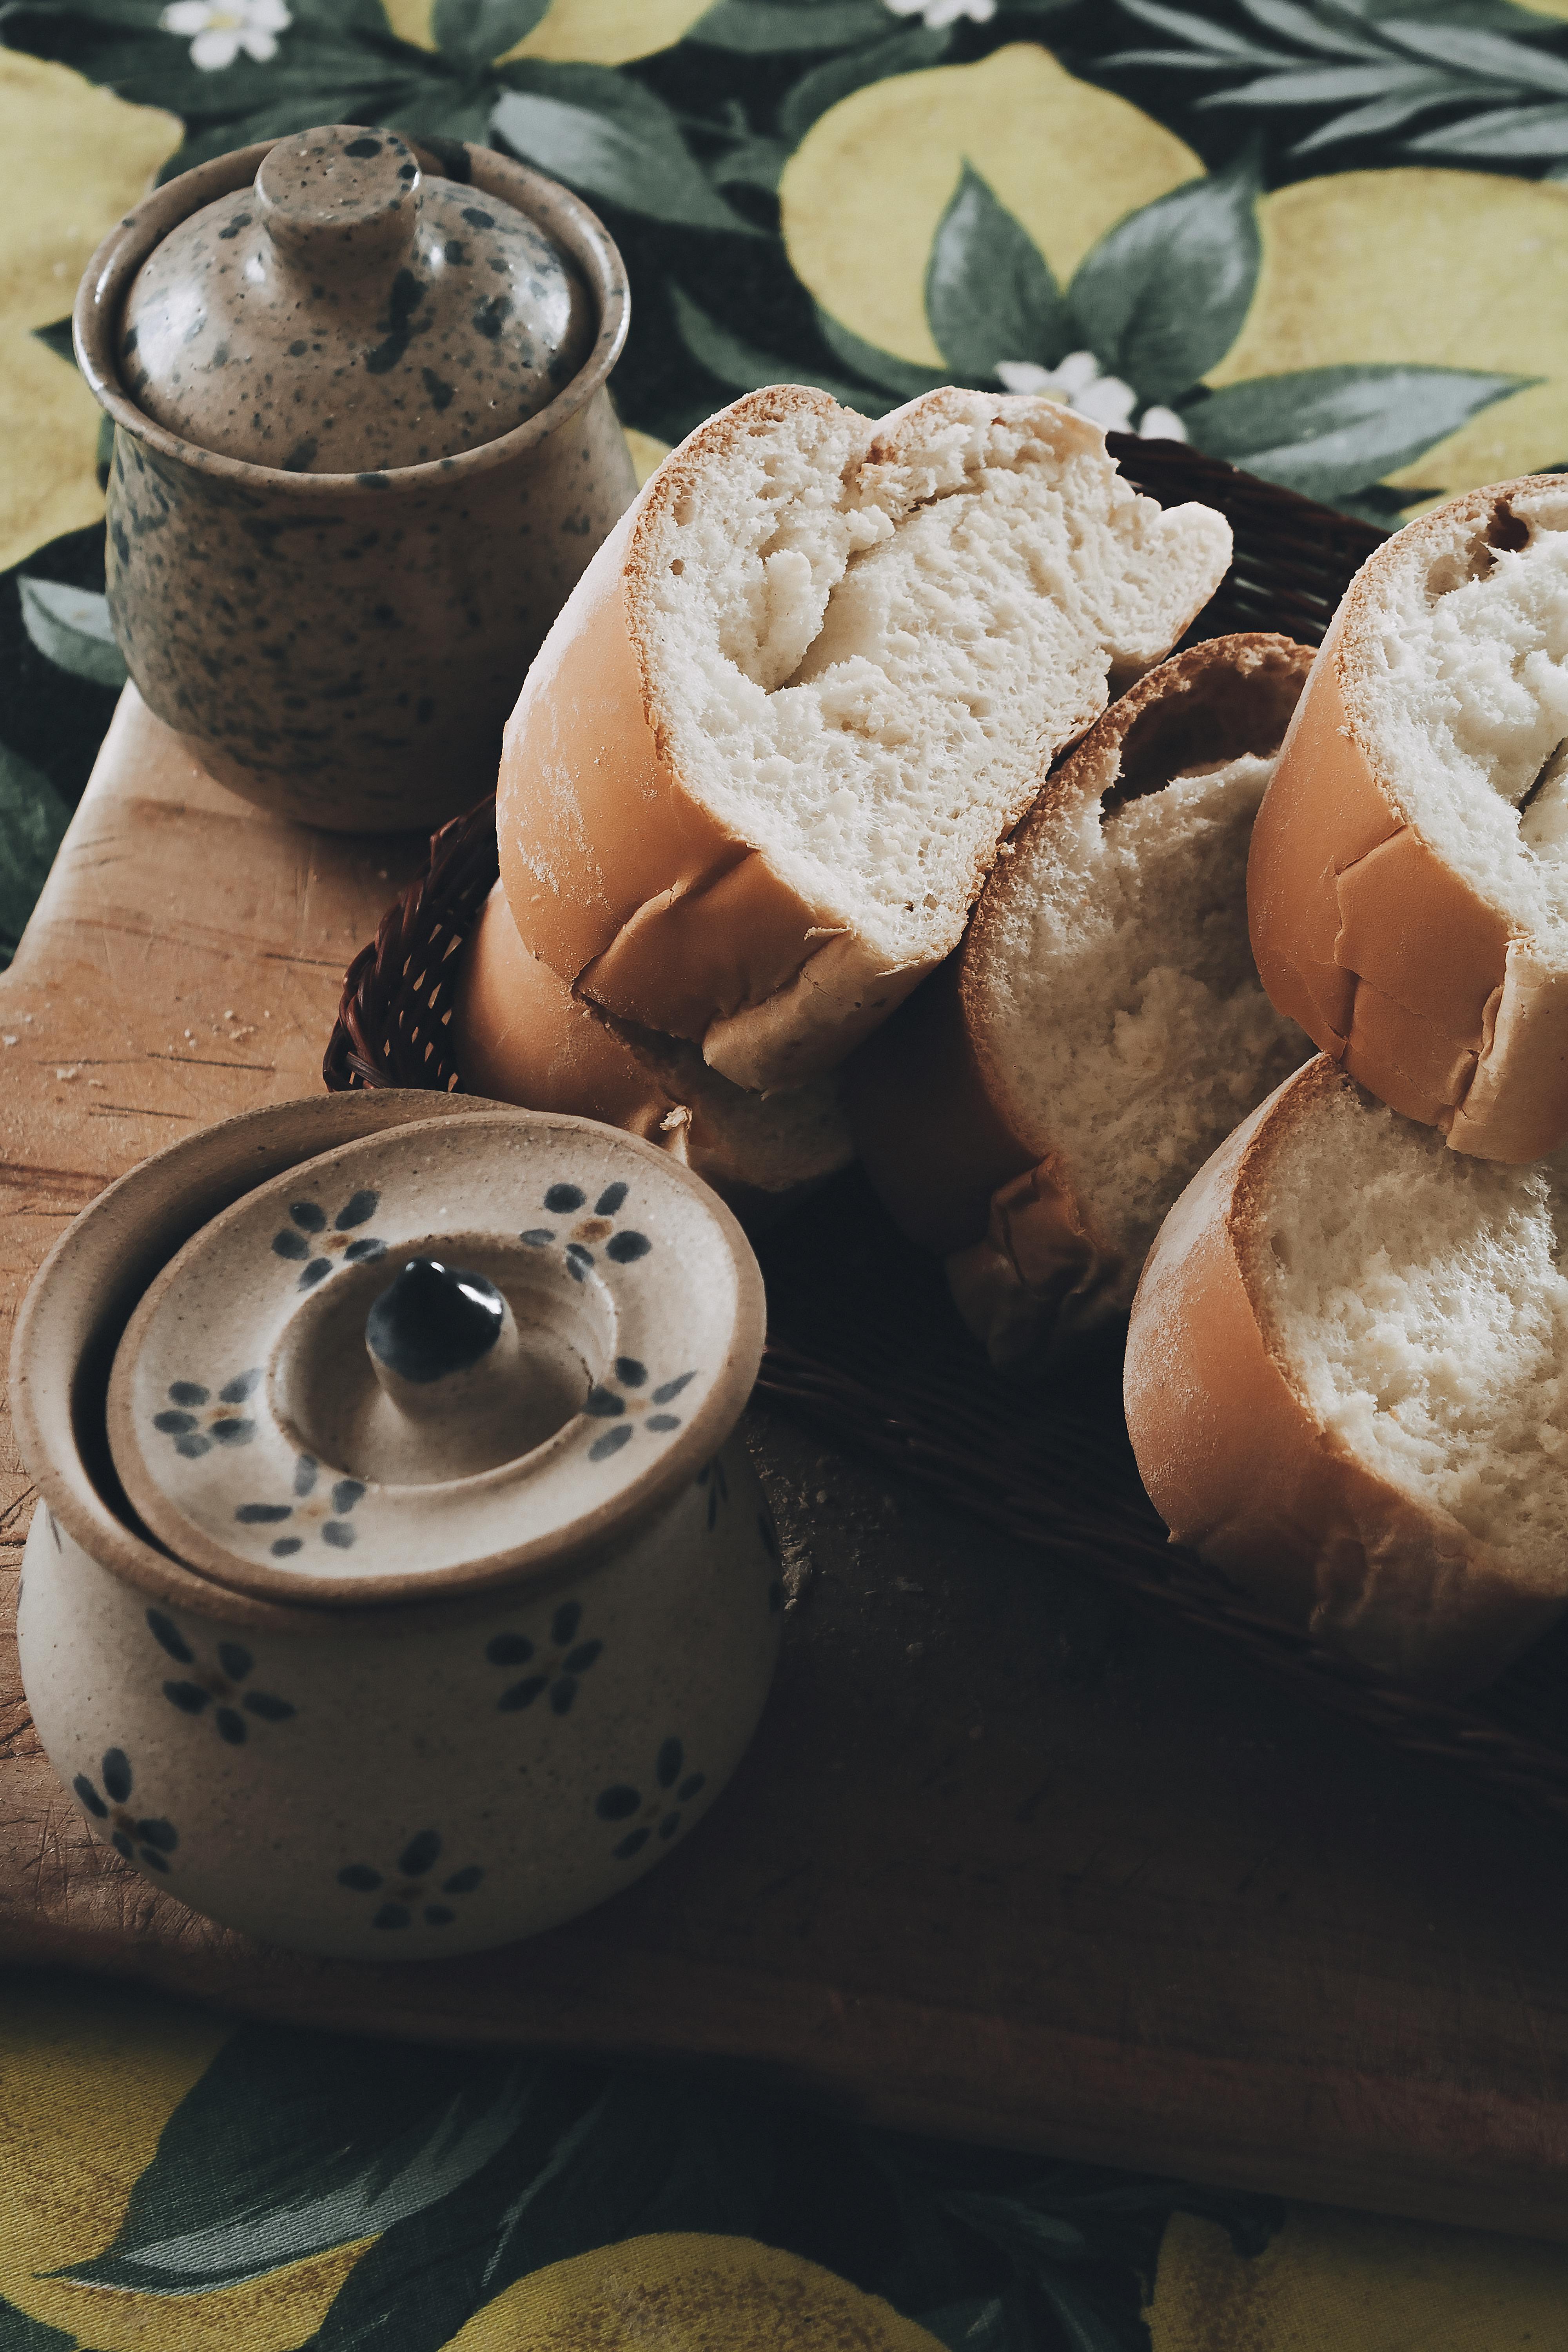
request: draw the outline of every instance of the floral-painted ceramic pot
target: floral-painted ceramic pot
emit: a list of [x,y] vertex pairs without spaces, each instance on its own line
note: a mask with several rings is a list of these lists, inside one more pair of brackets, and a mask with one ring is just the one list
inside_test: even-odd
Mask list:
[[278,814],[337,831],[434,824],[461,811],[492,782],[502,727],[530,660],[594,551],[635,494],[635,470],[605,384],[626,334],[630,298],[621,257],[599,220],[572,194],[511,158],[477,147],[339,124],[248,147],[180,174],[134,206],[95,253],[76,299],[75,346],[87,382],[117,426],[109,488],[107,564],[110,617],[142,698],[221,782]]
[[12,1379],[18,1433],[42,1497],[26,1552],[17,1625],[26,1691],[46,1750],[89,1824],[133,1870],[212,1917],[286,1947],[337,1957],[413,1958],[489,1948],[562,1922],[641,1874],[682,1840],[733,1770],[755,1727],[776,1659],[783,1598],[767,1507],[734,1426],[761,1356],[762,1281],[741,1231],[712,1194],[659,1151],[587,1121],[375,1095],[292,1106],[232,1122],[152,1160],[89,1208],[41,1270],[18,1325]]

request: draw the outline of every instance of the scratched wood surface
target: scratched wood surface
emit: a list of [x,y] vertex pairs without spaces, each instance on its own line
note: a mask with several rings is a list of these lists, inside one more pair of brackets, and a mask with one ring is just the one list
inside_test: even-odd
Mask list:
[[[234,2011],[395,2035],[739,2061],[776,2086],[907,2127],[1543,2236],[1568,2237],[1568,1878],[1558,1845],[1244,1671],[1199,1638],[1146,1620],[1078,1574],[961,1520],[779,1416],[756,1414],[750,1433],[784,1529],[794,1589],[781,1679],[752,1754],[700,1834],[649,1879],[576,1925],[518,1948],[458,1962],[380,1969],[294,1959],[212,1927],[152,1890],[90,1840],[37,1746],[16,1675],[9,1599],[33,1496],[0,1416],[0,1959],[134,1979]],[[129,695],[15,966],[0,982],[0,1305],[7,1323],[45,1248],[106,1181],[159,1146],[219,1117],[313,1090],[342,966],[416,861],[416,843],[344,841],[269,823],[214,786]]]

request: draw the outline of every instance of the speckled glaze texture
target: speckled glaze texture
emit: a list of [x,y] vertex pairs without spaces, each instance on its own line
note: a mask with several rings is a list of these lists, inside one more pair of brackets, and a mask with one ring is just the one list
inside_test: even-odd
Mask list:
[[[35,1722],[69,1799],[126,1867],[212,1917],[279,1944],[327,1955],[390,1959],[485,1948],[556,1924],[614,1893],[680,1843],[735,1768],[759,1717],[776,1660],[784,1600],[773,1527],[735,1423],[761,1352],[762,1284],[742,1236],[712,1195],[647,1147],[590,1123],[390,1094],[285,1105],[189,1139],[141,1167],[93,1203],[45,1263],[19,1317],[11,1378],[18,1436],[42,1498],[28,1537],[17,1620],[22,1671]],[[470,1375],[501,1349],[431,1344],[432,1322],[365,1321],[353,1286],[394,1286],[401,1245],[377,1255],[401,1182],[417,1167],[465,1215],[464,1255],[480,1244],[510,1135],[526,1190],[546,1155],[556,1198],[523,1227],[537,1295],[584,1300],[602,1284],[608,1363],[587,1362],[555,1448],[541,1441],[542,1487],[563,1509],[534,1517],[516,1480],[508,1551],[482,1556],[494,1495],[467,1456],[395,1462],[405,1497],[436,1496],[479,1539],[466,1560],[435,1557],[414,1522],[375,1521],[374,1476],[340,1492],[341,1463],[317,1462],[263,1520],[260,1564],[237,1557],[205,1571],[146,1539],[107,1469],[104,1401],[112,1360],[142,1298],[205,1233],[229,1233],[247,1263],[251,1223],[308,1245],[261,1252],[309,1318],[354,1307],[370,1351],[437,1432],[471,1415]],[[684,1202],[733,1255],[734,1295],[708,1397],[694,1380],[660,1402],[651,1370],[620,1349],[616,1284],[657,1278],[676,1287],[688,1240]],[[227,1397],[184,1377],[155,1438],[184,1468],[235,1464],[242,1532],[259,1383]],[[612,1154],[626,1199],[575,1198],[598,1152]],[[384,1146],[385,1196],[338,1192]],[[488,1139],[500,1158],[463,1199],[463,1171]],[[354,1529],[353,1546],[332,1545],[327,1527]]]
[[422,173],[411,147],[395,134],[337,125],[282,139],[266,154],[252,184],[206,205],[163,239],[138,271],[125,301],[118,352],[121,382],[149,417],[205,448],[273,468],[325,473],[399,468],[476,448],[532,417],[580,371],[595,341],[594,303],[563,249],[512,204],[482,199],[471,186]]
[[77,300],[76,340],[84,373],[117,425],[109,495],[108,590],[116,634],[142,697],[221,782],[277,814],[341,831],[437,824],[468,804],[492,780],[502,726],[528,664],[595,550],[635,494],[634,469],[604,383],[625,336],[628,302],[620,257],[594,215],[563,189],[514,161],[454,142],[410,146],[388,134],[337,126],[237,152],[172,181],[131,213],[96,254]]

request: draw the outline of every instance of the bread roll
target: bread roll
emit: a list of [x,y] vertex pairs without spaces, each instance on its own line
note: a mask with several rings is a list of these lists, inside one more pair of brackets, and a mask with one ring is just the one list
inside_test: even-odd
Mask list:
[[1246,934],[1245,877],[1250,827],[1312,655],[1277,635],[1243,635],[1203,643],[1151,671],[1108,711],[1048,782],[987,880],[961,951],[861,1048],[846,1072],[851,1118],[868,1173],[900,1223],[917,1242],[945,1255],[955,1302],[998,1365],[1044,1357],[1129,1308],[1144,1255],[1172,1200],[1238,1118],[1308,1055],[1309,1040],[1271,1008],[1257,979]]
[[835,1078],[823,1079],[793,1092],[763,1096],[739,1089],[706,1068],[694,1048],[673,1040],[618,1031],[574,999],[563,981],[522,946],[498,882],[463,952],[454,998],[455,1056],[464,1091],[538,1109],[596,1118],[667,1149],[721,1192],[752,1226],[764,1222],[853,1159],[853,1150]]
[[1089,725],[1106,701],[1108,673],[1129,678],[1162,656],[1214,591],[1230,561],[1230,528],[1207,507],[1163,510],[1121,479],[1098,425],[1047,399],[942,390],[873,425],[814,389],[784,386],[753,393],[706,422],[665,462],[589,566],[530,672],[506,732],[497,805],[501,877],[519,928],[574,991],[617,1017],[696,1042],[711,1067],[748,1088],[795,1084],[838,1063],[955,944],[1000,838],[1026,809],[1052,755]]
[[1132,1312],[1124,1372],[1127,1420],[1142,1480],[1171,1531],[1271,1611],[1371,1665],[1436,1692],[1458,1694],[1488,1682],[1563,1609],[1568,1591],[1568,1278],[1559,1267],[1568,1227],[1568,1166],[1557,1159],[1525,1171],[1449,1153],[1435,1129],[1403,1119],[1320,1055],[1283,1085],[1210,1160],[1173,1208],[1148,1258]]
[[1254,834],[1248,889],[1254,952],[1270,998],[1366,1087],[1408,1117],[1438,1126],[1457,1150],[1510,1162],[1531,1160],[1568,1139],[1568,474],[1521,478],[1464,495],[1407,525],[1373,553],[1352,582],[1322,648]]

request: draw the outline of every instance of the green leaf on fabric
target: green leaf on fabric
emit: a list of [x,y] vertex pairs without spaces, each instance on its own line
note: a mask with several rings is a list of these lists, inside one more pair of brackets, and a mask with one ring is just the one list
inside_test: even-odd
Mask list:
[[198,2294],[255,2278],[278,2267],[384,2231],[440,2201],[486,2167],[516,2130],[526,2095],[523,2069],[489,2056],[411,2048],[392,2053],[350,2038],[260,2027],[240,2027],[171,2116],[152,2162],[138,2179],[115,2240],[102,2254],[54,2273],[85,2284],[168,2295]]
[[89,590],[21,574],[16,578],[24,625],[34,646],[58,667],[92,684],[118,689],[129,675],[111,628],[106,597]]
[[[777,108],[779,127],[785,138],[796,145],[821,115],[860,89],[893,77],[921,70],[940,63],[951,48],[951,29],[917,27],[884,37],[879,43],[828,60],[799,77]],[[884,29],[889,20],[883,12]]]
[[1203,110],[1288,108],[1370,100],[1383,96],[1437,89],[1451,97],[1457,94],[1451,82],[1406,60],[1385,59],[1376,64],[1321,68],[1272,74],[1196,101]]
[[1428,90],[1407,90],[1397,96],[1370,103],[1331,119],[1294,144],[1289,152],[1295,158],[1351,139],[1373,137],[1414,119],[1419,114],[1447,101],[1451,94],[1445,87],[1436,85]]
[[1529,385],[1534,379],[1458,370],[1387,364],[1321,368],[1250,380],[1215,391],[1183,408],[1183,418],[1194,446],[1315,499],[1332,502],[1409,464],[1481,410]]
[[1053,2273],[1040,2273],[1037,2284],[1052,2312],[1068,2352],[1150,2352],[1150,2333],[1141,2317],[1125,2315],[1112,2321],[1078,2282]]
[[489,119],[494,135],[524,159],[590,196],[671,226],[756,236],[763,234],[727,205],[686,146],[673,114],[650,89],[611,68],[577,65],[549,68],[530,62],[526,76],[512,68],[502,77],[512,83],[497,100]]
[[75,366],[75,357],[71,320],[68,317],[31,330],[32,337],[42,343],[57,356]]
[[681,340],[699,363],[731,392],[738,394],[777,383],[810,383],[828,393],[834,399],[868,415],[880,416],[890,404],[863,387],[837,380],[809,363],[794,363],[760,349],[731,334],[672,281],[668,289]]
[[1350,19],[1318,14],[1299,0],[1238,0],[1243,13],[1268,31],[1296,43],[1300,48],[1327,56],[1363,57],[1376,54],[1375,45],[1362,32],[1355,31]]
[[433,104],[426,94],[405,107],[383,108],[376,115],[377,123],[417,142],[439,138],[463,141],[480,146],[491,145],[489,120],[494,90],[485,89],[476,96],[453,92],[449,104]]
[[77,2352],[78,2339],[74,2334],[64,2332],[21,2311],[0,2297],[0,2352]]
[[1462,156],[1483,162],[1520,161],[1568,154],[1568,104],[1496,109],[1421,133],[1407,142],[1407,152],[1413,154]]
[[774,194],[791,151],[783,142],[763,137],[741,140],[731,149],[711,160],[708,166],[710,178],[719,186],[739,184],[757,187]]
[[918,2315],[918,2324],[951,2352],[1031,2352],[1026,2340],[1019,2337],[1001,2296],[969,2299]]
[[550,0],[435,0],[430,28],[440,51],[466,63],[480,67],[501,56],[527,36],[545,15]]
[[468,2319],[518,2280],[555,2262],[625,2239],[664,2231],[758,2235],[773,2160],[767,2116],[755,2104],[727,2100],[677,2076],[655,2081],[617,2074],[591,2105],[582,2091],[584,2072],[543,2061],[533,2071],[516,2137],[492,2165],[448,2201],[387,2232],[353,2269],[309,2347],[315,2352],[441,2352]]
[[382,2352],[395,2328],[397,2352],[439,2352],[472,2315],[500,2291],[494,2282],[510,2237],[531,2203],[570,2160],[572,2152],[595,2126],[606,2096],[603,2070],[573,2062],[542,2060],[527,2064],[517,2129],[493,2160],[444,2200],[394,2225],[355,2263],[306,2349],[310,2352]]
[[1103,369],[1131,383],[1145,402],[1170,403],[1187,391],[1226,354],[1239,331],[1256,287],[1261,250],[1255,207],[1260,184],[1256,153],[1250,150],[1219,173],[1188,183],[1117,223],[1085,257],[1072,279],[1068,299],[1085,344],[1093,350]]
[[1527,90],[1568,97],[1568,61],[1548,50],[1481,30],[1455,25],[1424,24],[1418,20],[1386,18],[1378,26],[1380,37],[1424,62],[1440,62],[1468,81],[1495,81]]
[[896,395],[900,404],[950,383],[951,373],[900,359],[859,338],[819,305],[815,307],[817,330],[826,343],[853,373]]
[[957,190],[937,227],[927,265],[924,305],[933,338],[952,369],[979,381],[991,377],[999,362],[1024,362],[1054,367],[1071,346],[1071,320],[1054,274],[1026,229],[996,199],[985,181],[966,159]]
[[1213,58],[1233,65],[1276,62],[1276,54],[1209,19],[1173,5],[1162,5],[1162,0],[1119,0],[1123,12],[1153,29],[1206,49]]
[[766,55],[840,48],[879,40],[887,32],[889,16],[881,0],[716,0],[716,5],[688,29],[683,38],[697,45],[745,55]]
[[70,812],[47,777],[18,753],[0,742],[0,959],[10,961],[67,831]]

